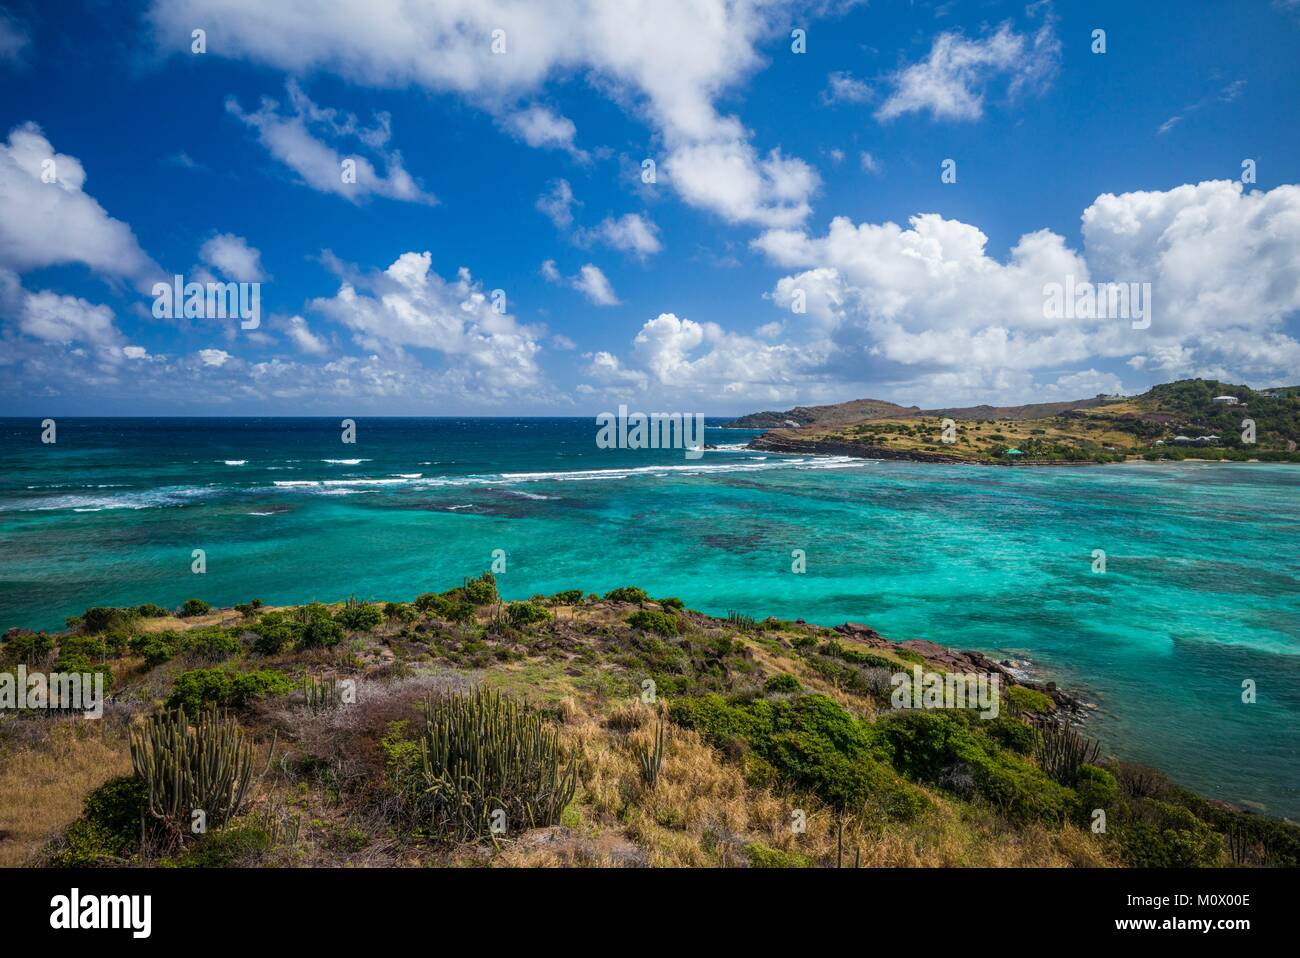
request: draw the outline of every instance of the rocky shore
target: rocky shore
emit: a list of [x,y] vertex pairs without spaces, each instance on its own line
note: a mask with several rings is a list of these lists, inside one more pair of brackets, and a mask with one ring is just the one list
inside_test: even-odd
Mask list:
[[1026,679],[1006,661],[1000,662],[979,651],[953,649],[928,640],[916,639],[895,642],[886,638],[865,624],[856,622],[847,622],[834,627],[834,631],[874,648],[911,650],[921,656],[931,665],[946,671],[958,673],[984,673],[998,675],[1006,686],[1019,685],[1047,694],[1056,705],[1071,721],[1078,722],[1086,718],[1089,708],[1082,700],[1062,689],[1054,682],[1039,682]]

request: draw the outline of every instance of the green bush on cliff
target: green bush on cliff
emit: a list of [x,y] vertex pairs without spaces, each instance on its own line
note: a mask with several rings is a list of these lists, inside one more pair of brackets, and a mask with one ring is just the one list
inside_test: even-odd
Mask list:
[[138,850],[141,837],[141,823],[148,799],[147,786],[134,776],[119,776],[110,779],[95,789],[84,799],[82,816],[65,831],[62,845],[51,855],[50,864],[56,867],[82,867],[117,864]]
[[1148,798],[1130,810],[1129,817],[1115,829],[1125,863],[1134,867],[1158,868],[1207,867],[1218,864],[1223,850],[1222,836],[1183,806]]
[[614,588],[605,594],[605,600],[619,602],[630,602],[642,604],[651,600],[648,594],[644,589],[633,586]]
[[795,676],[787,674],[778,674],[768,678],[764,685],[764,690],[769,693],[795,693],[802,690],[802,685]]
[[289,612],[277,611],[264,614],[251,629],[257,637],[253,644],[253,651],[263,655],[274,655],[295,644],[300,637],[302,630],[302,623],[295,621]]
[[276,670],[266,669],[240,673],[218,668],[188,670],[178,676],[165,705],[169,708],[184,708],[188,715],[197,716],[207,704],[241,709],[260,696],[289,694],[296,686],[288,676]]
[[424,614],[435,617],[443,615],[450,606],[450,601],[438,593],[426,592],[417,596],[414,603],[417,610]]
[[1055,782],[1030,762],[1000,748],[992,739],[973,728],[969,713],[959,710],[917,710],[900,712],[881,720],[877,726],[883,744],[887,747],[894,767],[912,778],[942,787],[966,799],[980,796],[1012,820],[1023,821],[1038,819],[1059,822],[1071,817],[1079,804],[1076,794]]
[[412,604],[388,602],[384,605],[383,614],[385,619],[396,622],[405,623],[413,622],[419,617],[416,609]]
[[197,598],[190,598],[185,601],[176,614],[181,618],[200,616],[208,614],[211,610],[211,606],[206,602]]
[[48,634],[41,632],[16,635],[7,640],[0,648],[0,661],[11,665],[24,664],[30,666],[44,662],[52,652],[54,643]]
[[553,603],[560,605],[573,605],[581,603],[583,599],[583,589],[571,589],[557,592],[551,597]]
[[1080,765],[1075,789],[1079,797],[1081,820],[1085,825],[1090,822],[1093,811],[1099,809],[1105,811],[1108,819],[1114,818],[1119,802],[1119,786],[1114,776],[1106,770],[1090,764]]
[[478,578],[467,581],[463,589],[463,598],[474,606],[482,606],[492,604],[500,600],[494,575],[489,571],[484,573]]
[[105,632],[113,628],[124,627],[129,627],[140,617],[140,613],[134,608],[93,607],[84,611],[78,619],[80,631],[84,634],[91,635]]
[[1019,685],[1013,685],[1008,688],[1006,694],[1012,713],[1017,715],[1026,713],[1043,714],[1049,714],[1055,711],[1055,703],[1050,696],[1045,693]]
[[300,615],[301,629],[296,642],[302,648],[330,647],[338,644],[344,637],[344,629],[331,615],[327,607],[319,603],[314,602],[299,611]]
[[626,621],[633,628],[662,635],[677,635],[680,631],[680,621],[675,615],[657,611],[641,609],[631,614]]
[[510,625],[516,628],[521,628],[531,624],[548,621],[553,618],[552,613],[540,604],[530,601],[512,602],[507,608],[507,614]]
[[240,642],[231,631],[218,626],[210,626],[191,630],[180,634],[180,648],[194,655],[212,662],[219,662],[239,653],[241,649]]
[[887,815],[904,821],[913,818],[926,806],[924,796],[877,758],[870,725],[861,722],[828,697],[818,694],[798,696],[790,699],[731,702],[716,694],[674,701],[670,709],[671,718],[680,725],[697,730],[710,744],[744,754],[747,774],[757,773],[760,779],[768,768],[775,776],[808,790],[841,813],[858,813],[870,802]]
[[339,610],[334,617],[336,621],[349,630],[369,632],[381,624],[384,617],[381,608],[377,605],[365,603],[347,604]]
[[753,842],[746,849],[750,859],[750,866],[756,868],[809,868],[814,866],[813,861],[806,856],[796,852],[789,852],[775,849],[760,842]]

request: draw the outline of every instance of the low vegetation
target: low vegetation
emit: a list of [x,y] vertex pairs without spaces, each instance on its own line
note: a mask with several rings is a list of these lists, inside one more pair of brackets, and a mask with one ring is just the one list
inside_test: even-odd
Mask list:
[[1012,684],[993,720],[964,709],[894,710],[890,676],[918,665],[941,670],[912,649],[776,619],[706,616],[628,585],[599,596],[577,589],[508,602],[487,573],[448,590],[387,604],[361,600],[278,608],[257,601],[217,610],[198,600],[172,613],[158,606],[89,609],[56,634],[9,630],[0,646],[0,669],[72,667],[103,671],[113,690],[101,721],[7,711],[0,715],[0,864],[233,866],[412,865],[657,865],[749,867],[1027,865],[1140,866],[1300,864],[1300,827],[1195,796],[1154,771],[1118,761],[1069,721],[1046,691]]

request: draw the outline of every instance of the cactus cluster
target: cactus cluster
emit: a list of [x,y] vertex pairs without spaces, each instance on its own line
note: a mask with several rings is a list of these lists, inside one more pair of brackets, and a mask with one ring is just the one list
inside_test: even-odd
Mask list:
[[757,622],[752,616],[740,613],[734,610],[729,610],[727,616],[727,624],[742,631],[753,631],[757,629]]
[[651,790],[656,786],[665,755],[665,724],[663,718],[659,717],[657,724],[655,739],[653,747],[643,746],[637,750],[642,783]]
[[1035,723],[1035,757],[1039,765],[1048,775],[1061,784],[1072,787],[1078,782],[1079,771],[1082,765],[1095,764],[1100,755],[1100,743],[1090,739],[1065,722],[1052,719],[1046,719]]
[[312,710],[326,710],[335,708],[340,704],[341,698],[337,678],[333,676],[328,676],[318,681],[314,676],[308,674],[304,679],[303,687],[306,706]]
[[427,705],[425,730],[420,742],[424,795],[421,812],[431,833],[464,841],[502,834],[500,812],[504,812],[504,833],[557,823],[574,794],[577,781],[576,761],[565,757],[557,732],[549,727],[541,713],[495,693],[480,689],[430,699]]
[[195,811],[203,811],[207,829],[221,827],[242,810],[251,788],[262,776],[253,776],[254,748],[232,715],[210,707],[192,724],[182,708],[153,715],[144,725],[131,731],[130,750],[134,774],[148,787],[148,811],[164,844],[178,845],[189,832]]

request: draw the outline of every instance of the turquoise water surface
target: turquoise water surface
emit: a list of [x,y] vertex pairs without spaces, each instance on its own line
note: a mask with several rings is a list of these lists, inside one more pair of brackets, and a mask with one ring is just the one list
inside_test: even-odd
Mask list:
[[[573,587],[595,592],[630,583],[704,611],[797,618],[828,625],[858,619],[894,639],[917,638],[1019,658],[1100,706],[1091,728],[1115,754],[1162,768],[1201,793],[1300,818],[1300,466],[1198,463],[1007,469],[773,455],[739,448],[753,433],[709,428],[706,441],[726,446],[691,462],[678,451],[600,450],[592,419],[360,419],[356,444],[342,444],[338,420],[312,419],[59,420],[57,444],[44,446],[35,420],[0,420],[0,626],[59,628],[64,617],[96,604],[178,603],[193,595],[224,606],[257,596],[272,604],[359,597],[407,600],[422,591],[445,589],[488,567],[495,548],[508,553],[501,589],[511,599]],[[206,549],[207,574],[191,575],[191,550]],[[794,549],[807,552],[807,573],[790,572]],[[1240,702],[1246,678],[1258,686],[1256,704]],[[1106,574],[1092,572],[1094,549],[1106,552]]]

